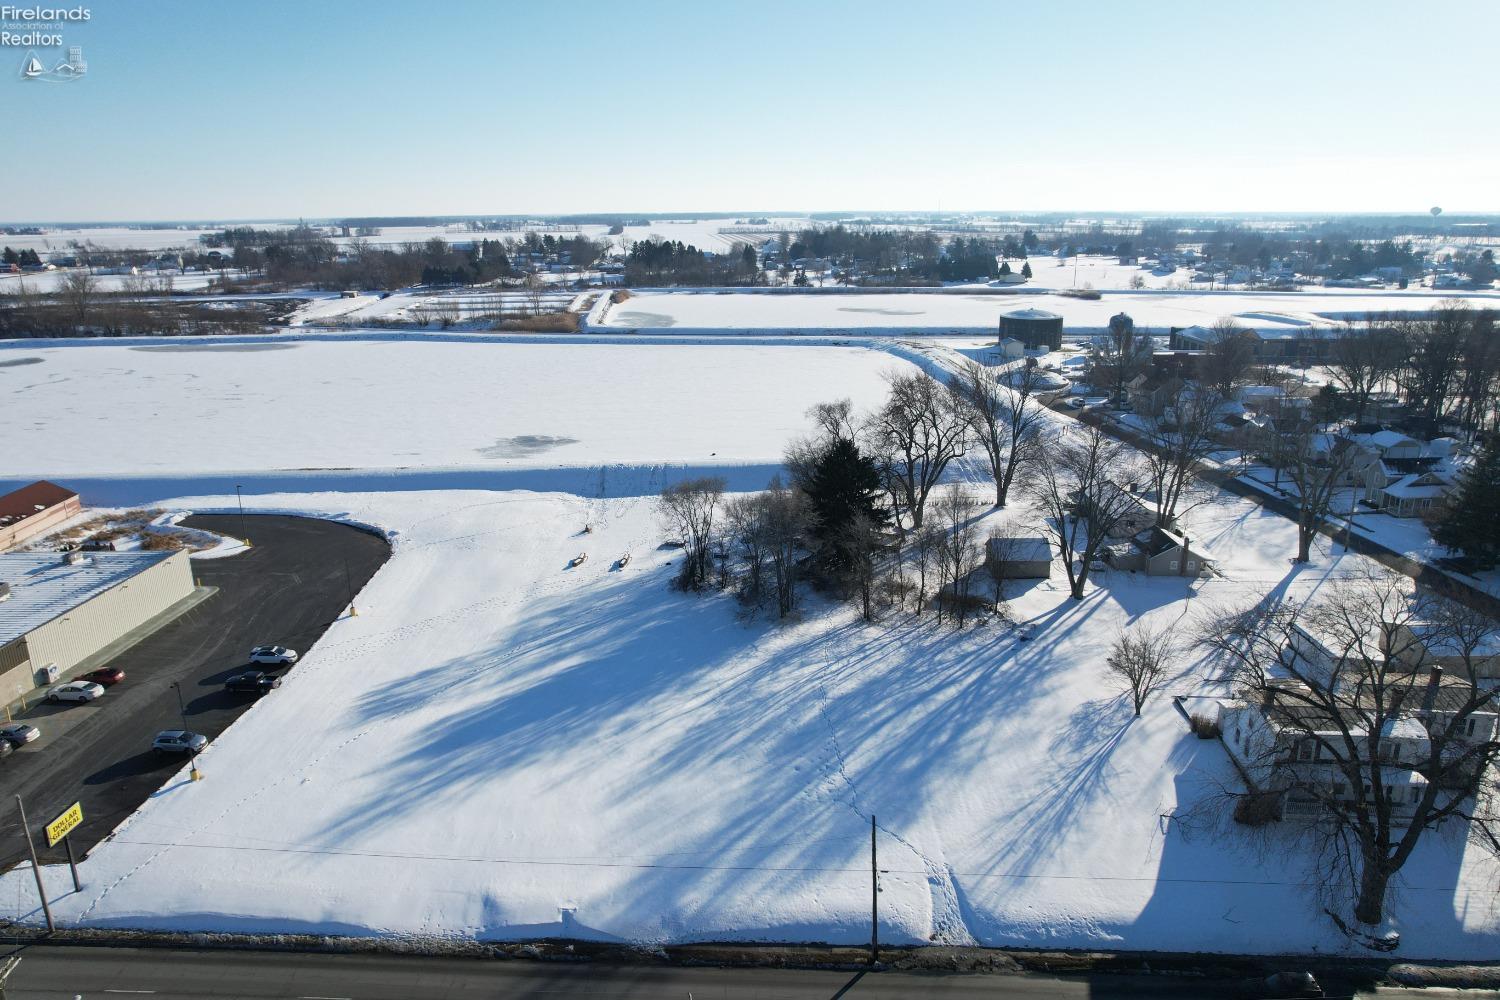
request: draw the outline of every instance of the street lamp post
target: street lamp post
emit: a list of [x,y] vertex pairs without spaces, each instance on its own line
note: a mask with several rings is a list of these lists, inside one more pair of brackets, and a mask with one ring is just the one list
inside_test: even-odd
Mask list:
[[243,486],[236,484],[236,492],[242,540],[247,547],[251,545],[246,528],[245,516],[241,491]]
[[[179,704],[180,716],[182,724],[182,731],[186,733],[190,732],[187,723],[185,705],[179,681],[173,681],[172,686],[176,693]],[[196,752],[190,749],[190,770],[191,780],[196,781],[201,780],[201,775],[196,766]]]

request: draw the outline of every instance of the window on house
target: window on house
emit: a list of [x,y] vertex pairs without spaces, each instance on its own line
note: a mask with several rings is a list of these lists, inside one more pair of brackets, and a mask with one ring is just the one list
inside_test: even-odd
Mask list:
[[1304,739],[1298,742],[1296,753],[1298,761],[1312,761],[1316,759],[1317,749],[1316,741],[1312,739]]
[[1169,564],[1169,569],[1176,571],[1179,567],[1179,561],[1175,560],[1171,560]]

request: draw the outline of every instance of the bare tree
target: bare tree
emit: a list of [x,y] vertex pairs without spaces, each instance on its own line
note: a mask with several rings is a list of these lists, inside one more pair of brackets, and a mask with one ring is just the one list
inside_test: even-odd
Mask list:
[[1139,468],[1129,448],[1093,425],[1076,427],[1042,449],[1036,464],[1037,473],[1026,489],[1043,520],[1043,528],[1058,547],[1074,600],[1082,600],[1091,564],[1122,521],[1138,507],[1139,501],[1127,488]]
[[879,556],[885,540],[880,528],[867,517],[861,515],[855,517],[840,530],[836,543],[841,551],[842,585],[859,600],[862,618],[867,622],[875,621],[875,601],[879,578]]
[[979,504],[956,483],[945,488],[936,501],[937,527],[940,532],[936,555],[939,575],[938,617],[940,621],[946,608],[951,620],[962,627],[969,611],[969,593],[974,572],[979,568],[981,550],[976,539],[975,517]]
[[870,419],[867,432],[899,508],[908,511],[914,528],[921,528],[927,499],[950,463],[965,452],[967,427],[953,392],[924,372],[910,374],[893,373],[886,378],[891,391],[888,400]]
[[768,540],[764,494],[741,494],[729,498],[725,504],[725,533],[737,547],[743,568],[741,596],[748,604],[759,604],[764,597],[766,572]]
[[[1157,524],[1169,528],[1186,508],[1184,502],[1196,480],[1197,467],[1218,447],[1213,435],[1224,398],[1216,388],[1200,383],[1181,383],[1158,415],[1142,417],[1148,426],[1149,437],[1143,452],[1158,506]],[[1212,495],[1204,490],[1202,497]]]
[[933,571],[941,540],[941,531],[934,526],[926,525],[912,532],[908,548],[917,571],[917,583],[915,596],[917,613],[920,614],[927,598],[928,591],[927,587],[929,574]]
[[1277,469],[1279,479],[1284,472],[1295,494],[1293,499],[1297,506],[1298,546],[1295,562],[1309,562],[1313,540],[1332,513],[1340,488],[1347,486],[1359,452],[1346,434],[1321,431],[1317,425],[1306,421],[1295,423],[1289,419],[1279,422],[1267,440],[1267,461]]
[[990,474],[995,483],[995,508],[1004,507],[1017,472],[1035,453],[1043,408],[1032,399],[1037,377],[1035,368],[1025,367],[1015,372],[1007,372],[970,361],[954,380],[953,387],[963,416],[973,437],[984,450]]
[[1201,381],[1216,390],[1222,398],[1233,398],[1238,390],[1245,385],[1256,361],[1254,334],[1231,317],[1221,317],[1211,328],[1215,334],[1201,361],[1199,372]]
[[1372,396],[1395,375],[1402,363],[1404,347],[1399,327],[1385,318],[1371,318],[1361,326],[1346,324],[1331,342],[1327,369],[1330,379],[1348,398],[1354,409],[1354,417],[1357,422],[1363,421]]
[[1110,673],[1124,680],[1130,693],[1135,717],[1139,717],[1143,706],[1149,695],[1159,688],[1167,676],[1170,662],[1175,651],[1170,633],[1139,624],[1119,632],[1105,662]]
[[1497,623],[1476,613],[1416,592],[1405,577],[1381,570],[1368,576],[1339,582],[1308,602],[1263,603],[1249,609],[1208,615],[1199,627],[1200,644],[1226,665],[1242,702],[1223,737],[1255,785],[1250,792],[1281,796],[1280,818],[1296,827],[1298,842],[1307,846],[1309,871],[1331,907],[1351,904],[1355,920],[1368,926],[1382,922],[1388,888],[1427,832],[1449,822],[1467,823],[1469,839],[1492,851],[1500,850],[1500,827],[1489,810],[1488,778],[1500,752],[1495,729],[1498,687],[1477,679],[1492,652]]
[[785,487],[778,476],[771,481],[765,496],[764,533],[777,601],[778,617],[785,618],[795,610],[797,597],[798,569],[798,557],[808,526],[808,510],[805,496],[798,490]]
[[710,583],[711,554],[715,522],[726,484],[722,477],[703,477],[679,482],[663,490],[658,501],[658,512],[670,531],[683,541],[685,560],[678,578],[683,589],[700,590]]
[[81,330],[88,327],[98,295],[97,283],[93,277],[85,268],[69,272],[63,279],[57,294],[76,326]]

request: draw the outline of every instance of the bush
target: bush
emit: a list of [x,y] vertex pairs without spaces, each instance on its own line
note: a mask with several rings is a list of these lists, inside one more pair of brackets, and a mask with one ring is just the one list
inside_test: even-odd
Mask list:
[[1207,716],[1195,713],[1190,720],[1191,729],[1199,739],[1216,739],[1220,737],[1221,732],[1217,721]]
[[495,324],[492,330],[548,333],[564,333],[577,332],[579,328],[579,316],[574,312],[556,312],[532,315],[516,318],[507,318]]
[[612,292],[610,296],[610,301],[614,304],[619,304],[624,302],[631,298],[633,294],[628,290],[620,289]]
[[1281,819],[1281,794],[1276,792],[1251,792],[1237,798],[1233,814],[1234,822],[1254,827],[1262,826]]

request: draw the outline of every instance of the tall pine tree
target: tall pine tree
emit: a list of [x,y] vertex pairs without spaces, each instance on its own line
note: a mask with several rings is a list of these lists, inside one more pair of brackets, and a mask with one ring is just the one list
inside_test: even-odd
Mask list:
[[874,461],[861,453],[856,444],[845,437],[833,439],[819,456],[805,487],[811,509],[812,531],[816,541],[819,561],[827,569],[838,570],[847,566],[850,554],[844,550],[852,528],[860,519],[881,530],[890,522],[890,513],[882,504],[880,473]]
[[1435,538],[1452,551],[1461,551],[1478,566],[1488,569],[1500,561],[1500,436],[1492,436],[1474,465],[1464,474],[1458,490],[1434,531]]

